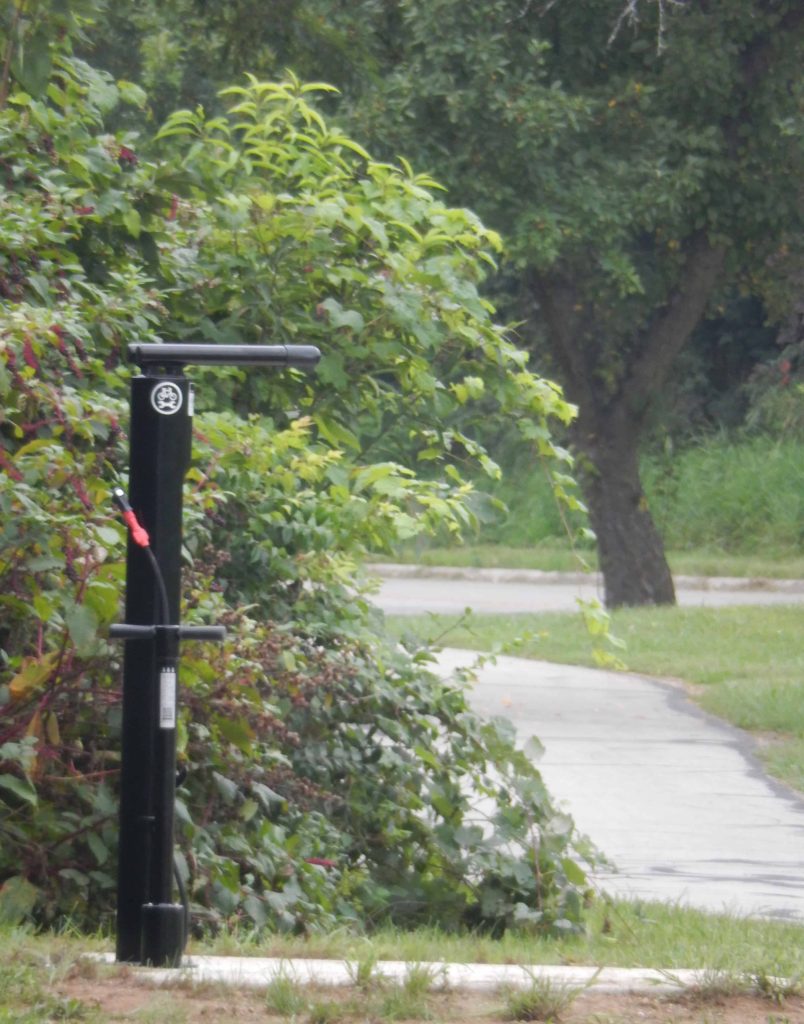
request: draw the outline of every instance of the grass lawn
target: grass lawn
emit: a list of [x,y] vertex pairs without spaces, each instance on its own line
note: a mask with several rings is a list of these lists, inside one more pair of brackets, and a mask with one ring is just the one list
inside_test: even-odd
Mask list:
[[[804,980],[804,926],[715,915],[668,905],[600,901],[590,909],[585,934],[548,938],[518,934],[496,939],[477,934],[455,935],[424,927],[409,933],[384,928],[367,937],[341,932],[303,937],[263,935],[259,940],[248,934],[224,935],[210,942],[191,941],[188,953],[282,958],[313,957],[354,960],[356,986],[369,977],[377,960],[407,960],[414,968],[427,962],[548,964],[643,967],[672,970],[692,967],[708,971],[721,984],[761,987],[777,976],[797,983]],[[27,929],[0,927],[0,1021],[40,1024],[57,1020],[183,1020],[193,1024],[226,1009],[219,1006],[172,1008],[169,998],[150,1008],[121,1004],[121,996],[143,1003],[146,989],[133,983],[129,968],[98,965],[80,959],[83,953],[109,950],[114,943],[101,937],[35,935]],[[307,1004],[314,995],[276,989],[260,996],[263,1008],[261,1019],[285,1018],[312,1022]],[[408,1012],[401,1018],[392,1007],[402,993],[382,991],[370,1016],[346,1013],[344,1007],[334,1019],[366,1020],[433,1019],[432,1007],[422,1004],[420,1013]],[[284,1003],[304,1001],[305,1012],[284,1013],[278,1003],[281,996]],[[207,986],[201,995],[220,1000],[226,990]],[[505,1019],[499,1009],[481,1017],[483,1021]],[[639,1016],[647,1021],[672,1019],[660,1014],[656,1017]],[[101,1012],[110,1000],[115,1012]]]
[[[691,692],[705,709],[761,737],[761,754],[770,772],[804,793],[804,645],[801,638],[804,625],[804,606],[745,606],[713,609],[672,607],[624,609],[611,613],[611,630],[626,646],[621,656],[629,670],[643,674],[682,679],[691,685]],[[413,638],[439,637],[438,645],[490,651],[501,647],[518,656],[579,665],[595,665],[592,643],[578,615],[571,613],[547,613],[535,615],[497,615],[458,617],[432,615],[389,617],[388,622],[395,636]]]
[[[500,544],[481,544],[419,549],[413,546],[399,551],[393,557],[376,555],[374,561],[394,561],[424,565],[484,568],[516,568],[549,571],[577,571],[586,567],[597,568],[596,552],[591,548],[574,553],[567,544],[556,541],[546,541],[524,547],[513,547]],[[668,552],[668,560],[674,575],[730,576],[756,578],[764,577],[792,579],[804,579],[804,555],[797,552],[774,552],[759,554],[736,554],[703,548],[692,550]]]
[[585,933],[554,938],[509,933],[498,939],[476,934],[447,934],[435,928],[421,928],[406,932],[384,927],[370,936],[351,936],[340,933],[300,938],[275,936],[258,942],[221,936],[206,953],[293,957],[340,957],[361,961],[370,959],[424,962],[551,964],[668,968],[705,967],[740,974],[768,970],[804,981],[804,925],[713,914],[669,904],[597,900],[587,911]]

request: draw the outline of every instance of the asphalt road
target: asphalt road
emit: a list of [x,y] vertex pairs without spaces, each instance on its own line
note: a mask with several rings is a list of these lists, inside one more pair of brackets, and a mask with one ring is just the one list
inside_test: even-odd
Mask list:
[[[479,613],[519,613],[576,610],[578,598],[603,600],[602,586],[595,575],[542,573],[527,571],[430,569],[425,571],[416,566],[378,565],[373,568],[381,583],[374,602],[390,614],[416,614],[427,611],[458,615],[468,607]],[[678,577],[676,583],[678,604],[688,606],[721,606],[745,604],[785,604],[804,601],[804,581],[796,580],[781,581],[688,577]]]

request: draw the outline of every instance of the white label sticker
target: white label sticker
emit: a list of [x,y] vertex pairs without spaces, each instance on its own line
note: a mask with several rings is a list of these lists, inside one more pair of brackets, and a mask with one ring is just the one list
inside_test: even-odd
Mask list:
[[177,677],[175,668],[163,668],[160,672],[160,729],[175,729],[176,723],[176,699]]
[[183,402],[182,390],[174,383],[170,381],[164,381],[155,385],[151,393],[151,403],[153,408],[162,415],[173,415],[181,409]]

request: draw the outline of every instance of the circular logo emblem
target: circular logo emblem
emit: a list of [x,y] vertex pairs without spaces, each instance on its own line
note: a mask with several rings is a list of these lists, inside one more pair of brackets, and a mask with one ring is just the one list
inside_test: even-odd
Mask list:
[[175,384],[171,382],[163,382],[156,385],[151,392],[151,403],[154,409],[159,413],[165,415],[172,415],[176,413],[181,409],[183,401],[183,396],[179,387]]

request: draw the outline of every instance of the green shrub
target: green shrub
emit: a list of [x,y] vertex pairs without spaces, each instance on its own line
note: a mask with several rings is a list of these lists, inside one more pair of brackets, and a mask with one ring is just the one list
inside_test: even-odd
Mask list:
[[[711,437],[702,439],[694,446],[667,453],[649,452],[642,458],[642,477],[646,498],[668,549],[675,552],[700,549],[737,555],[763,555],[782,557],[788,553],[801,552],[804,545],[804,453],[800,442],[763,435],[733,438]],[[479,543],[531,547],[552,539],[565,544],[566,534],[559,505],[555,504],[550,481],[539,464],[529,464],[521,457],[509,465],[503,458],[503,478],[489,488],[507,507],[489,514],[476,533]],[[438,539],[441,544],[451,543],[447,533]],[[427,545],[426,537],[416,543]]]
[[[449,926],[567,928],[579,922],[584,874],[575,861],[571,822],[555,813],[540,779],[502,723],[482,724],[469,710],[462,690],[429,674],[426,656],[410,656],[382,638],[382,626],[365,599],[357,566],[364,551],[445,523],[454,530],[471,521],[470,489],[454,468],[456,452],[493,475],[496,469],[470,432],[472,422],[502,411],[546,455],[558,456],[547,431],[550,419],[572,415],[556,389],[528,373],[475,291],[495,239],[469,214],[440,204],[426,179],[376,163],[307,105],[308,88],[295,81],[239,89],[233,117],[207,122],[201,112],[181,112],[161,132],[161,156],[133,137],[106,134],[102,115],[120,100],[143,101],[135,86],[110,81],[70,55],[68,40],[51,47],[53,73],[44,95],[14,89],[0,112],[4,188],[0,214],[0,285],[5,301],[0,327],[0,648],[0,916],[92,926],[109,921],[113,906],[119,730],[119,650],[104,642],[104,630],[119,616],[124,532],[109,511],[110,488],[125,479],[126,343],[171,338],[319,341],[326,351],[318,384],[292,373],[264,380],[235,370],[198,374],[201,405],[222,410],[199,415],[186,491],[186,617],[227,623],[234,638],[223,652],[191,653],[183,660],[180,759],[188,774],[178,803],[182,874],[200,917],[216,928],[242,923],[303,931],[341,922],[436,920]],[[416,465],[445,464],[446,480],[417,476]],[[485,827],[476,824],[472,802],[484,798]]]

